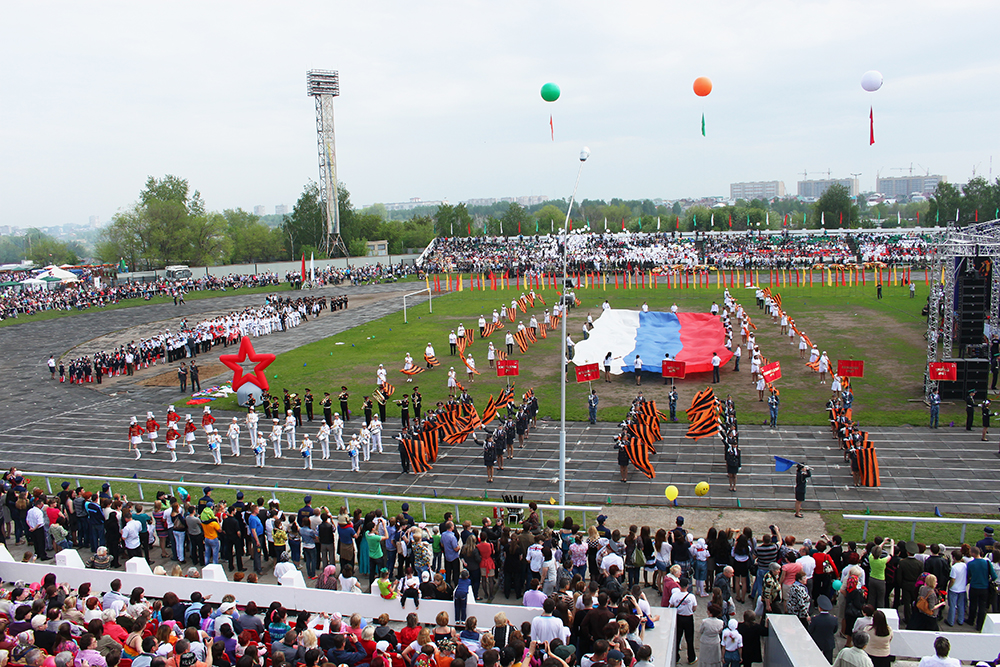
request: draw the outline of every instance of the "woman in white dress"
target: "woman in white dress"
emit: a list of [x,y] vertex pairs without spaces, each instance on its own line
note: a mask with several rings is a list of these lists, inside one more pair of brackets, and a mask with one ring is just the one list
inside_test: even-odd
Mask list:
[[447,375],[447,385],[449,394],[449,398],[454,398],[455,394],[456,384],[456,373],[454,367],[451,367]]
[[721,634],[725,626],[721,618],[722,610],[717,604],[709,604],[708,609],[709,616],[703,620],[698,632],[699,648],[698,663],[700,667],[722,667]]

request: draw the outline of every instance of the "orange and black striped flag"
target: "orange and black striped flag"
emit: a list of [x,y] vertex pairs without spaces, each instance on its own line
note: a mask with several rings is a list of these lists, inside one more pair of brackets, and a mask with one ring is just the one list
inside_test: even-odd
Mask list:
[[401,369],[400,372],[410,376],[418,374],[426,370],[422,367],[412,366],[408,369]]
[[497,323],[489,322],[486,326],[484,330],[483,336],[484,338],[488,337],[492,334],[501,329],[504,329],[505,327],[502,321],[498,321]]
[[387,382],[383,382],[380,386],[380,388],[385,397],[391,397],[395,391],[395,387]]
[[498,409],[495,398],[491,395],[483,412],[481,418],[481,422],[483,426],[488,425],[496,416]]
[[465,338],[467,346],[471,346],[474,341],[474,337],[473,330],[470,328],[466,329]]
[[715,409],[703,411],[697,419],[691,422],[685,437],[697,440],[704,437],[708,437],[717,434],[719,430],[719,421]]
[[637,438],[633,436],[628,439],[625,447],[628,458],[635,467],[649,478],[655,478],[655,470],[653,469],[649,459],[649,449],[648,445],[642,442]]
[[496,349],[495,352],[496,360],[499,361],[503,361],[507,359],[506,353],[505,351],[500,349]]
[[508,307],[506,310],[508,319],[510,322],[514,322],[516,317],[516,308],[512,307]]
[[440,363],[435,356],[431,355],[430,356],[425,354],[424,357],[426,363],[433,367],[440,365]]
[[424,445],[422,441],[426,433],[415,437],[403,437],[401,441],[413,471],[416,473],[422,473],[431,470],[431,465],[427,459]]
[[465,392],[467,390],[466,389],[461,383],[456,380],[456,385],[457,389],[461,392]]
[[527,308],[528,300],[527,296],[523,295],[517,300],[518,307],[522,313],[526,313]]
[[858,454],[861,471],[862,485],[869,487],[876,487],[880,486],[880,477],[878,461],[876,451],[873,445],[870,441],[868,432],[862,432],[862,443]]
[[641,403],[637,411],[638,414],[645,417],[649,417],[655,420],[662,419],[666,422],[667,416],[657,409],[655,401],[649,401]]
[[513,383],[511,386],[502,390],[496,402],[497,409],[500,409],[505,407],[513,402],[514,398]]
[[547,334],[545,325],[543,323],[538,329],[540,337],[544,339],[547,338]]
[[693,422],[700,417],[702,413],[714,406],[715,398],[713,390],[709,387],[695,394],[692,400],[690,408],[686,411],[689,421]]
[[[649,423],[644,421],[638,421],[633,423],[629,424],[628,428],[630,432],[642,442],[648,445],[650,445],[661,440],[658,431],[656,434]],[[657,424],[653,421],[653,425]]]
[[532,343],[537,343],[537,337],[532,329],[529,328],[525,330],[525,332],[528,340]]
[[550,318],[550,330],[555,331],[559,326],[561,316],[555,316]]
[[541,302],[543,306],[547,305],[544,299],[541,294],[536,294],[535,297]]
[[456,346],[458,350],[460,355],[464,356],[465,351],[467,343],[465,337],[461,337],[456,339]]
[[535,297],[533,293],[533,292],[527,295],[526,296],[527,300],[531,307],[535,307]]
[[528,350],[528,339],[525,330],[521,330],[514,333],[514,338],[522,354]]
[[481,375],[481,373],[470,365],[468,360],[465,356],[461,357],[463,362],[467,368],[469,370],[473,372],[474,374]]
[[427,461],[431,463],[436,462],[440,438],[440,431],[436,428],[429,431],[422,432],[420,436],[423,446],[423,450]]

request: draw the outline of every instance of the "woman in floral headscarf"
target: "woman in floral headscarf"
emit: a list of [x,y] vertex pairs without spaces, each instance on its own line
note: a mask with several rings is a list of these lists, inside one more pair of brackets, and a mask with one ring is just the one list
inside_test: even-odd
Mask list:
[[[849,571],[848,576],[843,586],[842,591],[845,597],[845,605],[844,609],[845,617],[845,627],[852,631],[858,619],[862,616],[865,597],[865,594],[860,583],[861,569],[857,566],[853,566]],[[848,636],[847,643],[848,646],[852,645],[850,636]]]

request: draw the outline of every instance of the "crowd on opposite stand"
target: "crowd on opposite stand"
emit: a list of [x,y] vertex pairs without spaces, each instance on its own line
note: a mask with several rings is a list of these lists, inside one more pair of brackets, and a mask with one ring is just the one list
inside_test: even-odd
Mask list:
[[[590,271],[617,270],[646,270],[666,266],[690,267],[707,265],[725,269],[808,268],[818,264],[835,264],[880,261],[887,263],[902,262],[924,262],[933,238],[926,234],[853,231],[847,234],[762,234],[753,232],[700,234],[699,238],[679,237],[669,232],[631,232],[569,233],[567,243],[568,261],[573,270]],[[562,270],[563,234],[544,234],[506,237],[437,237],[419,261],[420,268],[427,272],[512,272],[518,275]]]
[[[120,567],[127,558],[156,556],[177,561],[174,574],[182,574],[181,564],[226,563],[239,582],[250,565],[249,582],[271,567],[276,578],[300,567],[317,588],[372,594],[416,608],[424,598],[454,602],[455,631],[447,617],[407,655],[407,642],[398,642],[409,659],[428,646],[437,659],[467,640],[478,664],[498,664],[483,658],[489,648],[508,646],[518,634],[529,652],[540,649],[585,666],[617,660],[628,666],[648,660],[642,640],[644,630],[658,622],[652,604],[678,609],[677,653],[686,642],[688,661],[711,665],[760,662],[760,639],[767,634],[769,612],[796,615],[831,662],[838,634],[865,651],[877,667],[889,665],[891,633],[883,609],[896,608],[907,628],[935,630],[941,617],[947,624],[968,622],[981,630],[987,608],[997,608],[995,543],[989,525],[977,545],[964,544],[950,554],[940,546],[876,538],[863,544],[821,534],[815,541],[782,534],[776,525],[758,538],[751,529],[711,529],[697,538],[679,516],[671,529],[631,526],[623,530],[609,528],[604,514],[590,527],[541,519],[533,503],[526,513],[455,523],[448,512],[440,524],[415,521],[405,504],[397,516],[313,507],[309,495],[295,512],[284,512],[277,500],[246,502],[241,491],[231,505],[214,499],[208,486],[197,501],[183,488],[173,497],[160,491],[151,510],[112,492],[108,483],[97,494],[64,483],[62,492],[50,498],[13,469],[5,475],[5,529],[18,540],[31,539],[37,558],[48,559],[48,547],[90,549],[89,565],[98,568]],[[498,594],[542,611],[532,624],[506,630],[500,620],[488,641],[466,611],[469,599],[493,601]],[[707,616],[695,630],[694,613],[701,598],[709,598]],[[282,638],[288,629],[283,621],[276,624]],[[458,643],[441,645],[446,634]],[[200,614],[200,623],[219,614]],[[355,664],[372,661],[370,653]],[[567,647],[561,656],[556,640]]]
[[[149,300],[156,296],[171,296],[176,304],[182,302],[185,294],[192,291],[224,291],[235,289],[279,285],[277,274],[268,272],[256,274],[232,274],[225,276],[205,276],[178,281],[161,279],[153,282],[124,282],[112,285],[102,281],[97,287],[92,276],[85,272],[79,283],[69,283],[57,290],[31,290],[18,287],[7,287],[0,291],[0,317],[4,319],[51,310],[85,310],[91,308],[101,308],[127,300],[138,299]],[[11,281],[24,280],[24,272],[17,272],[18,276]]]
[[[337,285],[347,282],[354,285],[363,284],[377,284],[385,282],[395,282],[404,277],[418,273],[416,266],[412,263],[383,264],[379,262],[374,264],[358,265],[349,265],[345,268],[329,267],[318,268],[311,271],[307,268],[305,278],[314,287],[321,287],[327,285]],[[300,270],[286,272],[284,281],[296,284],[303,283],[303,277]]]
[[[282,298],[277,294],[267,296],[263,305],[256,307],[247,307],[240,311],[190,324],[183,317],[178,328],[172,331],[167,329],[160,333],[137,341],[133,340],[110,349],[71,359],[57,361],[53,356],[47,362],[54,378],[57,371],[60,382],[81,383],[101,383],[104,376],[132,375],[136,369],[152,367],[159,362],[167,363],[190,360],[193,368],[198,353],[208,353],[214,347],[238,343],[243,336],[255,337],[288,330],[329,308],[335,310],[347,307],[347,296]],[[197,371],[192,371],[192,390],[197,386]]]

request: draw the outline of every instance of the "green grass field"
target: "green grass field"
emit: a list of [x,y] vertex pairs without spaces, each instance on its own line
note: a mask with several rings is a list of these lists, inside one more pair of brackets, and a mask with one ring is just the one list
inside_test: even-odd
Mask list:
[[[58,319],[91,312],[103,312],[140,306],[172,303],[173,299],[169,296],[155,296],[148,300],[140,299],[131,299],[123,301],[100,308],[90,308],[83,310],[49,310],[30,315],[22,315],[15,319],[7,319],[0,322],[0,327],[9,326],[31,322]],[[185,301],[190,301],[238,295],[253,294],[266,294],[290,290],[292,284],[285,282],[275,286],[271,286],[221,291],[206,290],[189,292],[185,296]]]
[[[374,390],[377,364],[385,364],[398,399],[414,385],[419,385],[425,408],[447,398],[446,373],[452,365],[480,407],[507,384],[486,366],[486,341],[476,340],[470,349],[482,374],[468,384],[462,360],[448,355],[447,334],[460,323],[475,328],[480,313],[488,315],[520,294],[520,290],[463,291],[435,297],[433,315],[425,304],[410,308],[408,325],[399,312],[279,356],[267,371],[273,394],[285,388],[301,394],[308,386],[319,399],[328,390],[335,398],[341,384],[350,388],[352,412],[360,412],[362,396]],[[856,418],[866,425],[924,425],[927,412],[922,400],[925,320],[919,313],[926,299],[926,288],[920,285],[915,299],[909,299],[908,288],[885,286],[883,300],[875,299],[875,287],[820,287],[779,287],[785,309],[831,359],[864,359],[866,377],[854,380]],[[826,425],[825,403],[830,394],[798,357],[798,351],[755,306],[754,291],[740,288],[733,290],[758,326],[757,340],[766,358],[781,361],[783,376],[777,383],[782,395],[780,424]],[[568,330],[576,341],[588,312],[596,318],[606,297],[614,308],[638,309],[644,300],[652,310],[667,310],[675,301],[682,312],[707,312],[713,300],[722,302],[721,287],[693,289],[581,289],[576,293],[582,304],[569,315]],[[521,354],[515,349],[513,357],[520,360],[520,377],[514,378],[519,392],[530,387],[539,395],[541,417],[559,416],[558,336],[555,331]],[[747,355],[740,373],[732,373],[732,362],[724,369],[716,393],[734,395],[744,424],[766,419],[766,407],[750,382]],[[602,401],[598,419],[620,421],[637,390],[631,373],[615,377],[613,383],[594,382]],[[410,384],[400,372],[406,351],[420,362],[426,342],[432,342],[442,366],[415,376]],[[567,419],[585,420],[587,384],[577,385],[571,366],[567,395]],[[711,374],[701,374],[678,381],[679,407],[686,407],[694,393],[709,384]],[[655,399],[665,410],[667,389],[658,376],[644,373],[642,389],[647,399]],[[940,420],[945,423],[964,415],[962,404],[944,404]],[[502,348],[504,330],[490,337],[498,348]],[[541,291],[550,306],[555,300],[553,289]],[[234,398],[219,406],[235,408]],[[541,315],[540,302],[533,311]],[[388,414],[399,414],[392,405]],[[517,316],[527,323],[528,314]]]

